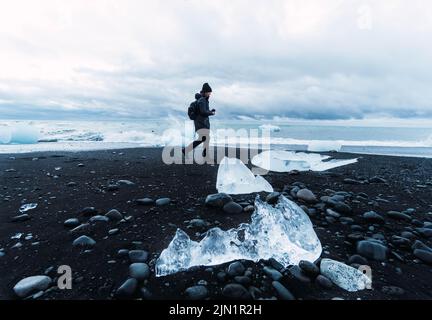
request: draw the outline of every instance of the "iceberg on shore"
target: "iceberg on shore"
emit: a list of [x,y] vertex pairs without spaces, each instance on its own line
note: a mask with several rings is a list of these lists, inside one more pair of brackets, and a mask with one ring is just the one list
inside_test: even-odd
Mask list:
[[283,196],[281,196],[276,206],[274,207],[262,201],[257,197],[255,204],[255,211],[249,224],[242,224],[235,229],[224,231],[219,228],[210,229],[200,242],[192,241],[186,233],[179,229],[171,243],[161,254],[156,263],[156,276],[160,277],[187,270],[195,266],[213,266],[237,260],[245,259],[257,262],[261,259],[267,260],[273,258],[286,267],[297,264],[302,260],[313,262],[320,257],[322,250],[321,244],[306,213],[296,204]]
[[264,191],[269,193],[273,192],[273,188],[262,176],[255,176],[249,168],[240,160],[236,158],[229,158],[225,157],[220,164],[217,177],[216,187],[219,193],[234,194],[247,194]]
[[269,171],[280,172],[287,172],[295,170],[302,171],[315,171],[319,172],[324,171],[338,167],[356,163],[357,159],[340,160],[336,159],[328,160],[332,157],[313,153],[296,152],[292,151],[271,150],[269,151],[265,151],[259,154],[252,159],[252,163],[253,165]]

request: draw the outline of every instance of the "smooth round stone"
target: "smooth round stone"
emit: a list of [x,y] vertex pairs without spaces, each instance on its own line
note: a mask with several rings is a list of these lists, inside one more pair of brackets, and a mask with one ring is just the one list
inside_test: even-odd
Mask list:
[[320,271],[317,265],[309,261],[307,261],[303,260],[299,262],[299,266],[302,271],[306,274],[312,277],[317,277],[315,276],[319,275]]
[[272,280],[277,281],[281,280],[283,276],[280,272],[270,267],[266,266],[263,270],[265,274],[271,278]]
[[415,251],[414,249],[414,254],[417,258],[426,263],[430,265],[432,265],[432,252],[420,249],[416,249]]
[[277,281],[273,281],[272,284],[273,287],[276,291],[278,295],[281,300],[295,300],[295,298],[293,294],[285,287],[279,282]]
[[132,250],[128,252],[129,257],[132,263],[143,263],[147,262],[148,258],[148,252],[143,250]]
[[302,270],[299,266],[295,265],[296,266],[292,266],[289,270],[289,273],[297,280],[301,282],[306,284],[311,282],[311,280]]
[[278,200],[281,194],[278,192],[274,192],[267,195],[266,200],[266,202],[270,204],[274,204],[277,203]]
[[333,286],[333,284],[331,280],[326,277],[322,275],[318,275],[316,279],[315,280],[317,284],[323,288],[327,289],[331,289]]
[[232,201],[224,205],[223,209],[224,211],[225,212],[229,214],[238,214],[243,212],[243,207],[237,203],[236,203]]
[[147,198],[142,198],[144,199],[140,199],[136,200],[136,203],[139,205],[149,206],[154,204],[155,203],[153,199]]
[[426,251],[431,251],[432,253],[432,248],[430,248],[422,242],[420,240],[416,240],[412,246],[413,247],[411,247],[413,251],[417,249],[425,250]]
[[401,231],[401,236],[403,237],[411,240],[415,238],[415,235],[411,232],[407,231],[403,231],[402,233]]
[[33,293],[46,290],[50,285],[52,281],[51,277],[45,276],[31,276],[33,277],[28,277],[21,280],[15,285],[13,289],[16,295],[21,298],[24,298],[28,296]]
[[73,246],[78,247],[85,247],[89,248],[93,247],[96,243],[93,239],[87,236],[81,236],[73,241]]
[[116,228],[114,229],[110,229],[108,232],[109,235],[114,235],[118,233],[119,231],[120,230]]
[[253,205],[249,205],[244,208],[244,212],[252,212],[256,209],[255,208]]
[[373,211],[370,211],[363,214],[363,218],[367,220],[368,221],[380,223],[384,223],[385,222],[384,218],[380,215]]
[[218,272],[216,276],[218,280],[218,281],[223,282],[225,282],[227,277],[227,274],[225,272],[221,271],[222,272]]
[[234,280],[238,283],[245,286],[249,285],[252,281],[248,276],[238,276],[234,277]]
[[356,254],[351,256],[350,257],[348,261],[348,265],[349,264],[367,265],[368,263],[367,259],[361,256]]
[[107,186],[107,191],[118,191],[120,188],[121,187],[117,184],[111,184]]
[[284,267],[280,262],[273,258],[270,258],[268,261],[271,266],[275,269],[281,272],[283,269],[284,271]]
[[227,271],[228,275],[232,277],[239,276],[243,275],[245,271],[245,267],[244,266],[241,262],[237,261],[230,264]]
[[136,291],[138,286],[138,282],[137,280],[133,278],[128,278],[116,291],[116,296],[120,298],[128,298],[132,296],[133,296]]
[[247,289],[243,286],[239,284],[228,284],[223,288],[222,292],[223,296],[230,299],[241,300],[245,300],[250,299],[250,294]]
[[107,222],[110,220],[107,217],[99,215],[95,216],[94,216],[89,219],[89,221],[93,223],[98,222]]
[[387,181],[383,178],[376,176],[374,177],[373,177],[370,179],[369,180],[370,183],[387,183]]
[[365,229],[361,226],[357,225],[352,225],[350,226],[351,230],[356,231],[362,231]]
[[234,200],[232,200],[231,196],[224,193],[219,193],[217,194],[208,195],[205,201],[205,205],[211,207],[221,208],[226,204]]
[[125,257],[129,255],[129,250],[127,249],[120,249],[119,251],[118,249],[117,255],[120,257]]
[[296,195],[298,199],[302,200],[308,203],[314,203],[318,202],[318,201],[315,195],[311,190],[307,189],[302,189],[298,191]]
[[117,210],[115,209],[113,209],[104,215],[110,220],[113,221],[119,221],[123,219],[123,215]]
[[67,228],[74,228],[80,225],[80,223],[78,219],[76,218],[73,218],[69,219],[64,222],[64,226]]
[[387,257],[387,253],[388,249],[387,247],[381,244],[374,241],[369,241],[365,240],[363,241],[359,241],[357,245],[357,253],[366,258],[378,261],[385,261]]
[[390,211],[386,213],[387,216],[393,219],[398,220],[411,221],[412,219],[412,217],[407,214],[406,214],[399,212],[394,211]]
[[205,299],[208,295],[208,291],[206,287],[201,285],[197,285],[199,286],[190,287],[185,290],[186,297],[190,300],[200,300]]
[[354,220],[352,218],[346,217],[341,217],[340,220],[341,223],[346,225],[350,225],[354,223]]
[[85,223],[78,226],[71,230],[70,231],[71,234],[79,234],[86,233],[90,231],[92,227],[91,226],[89,223]]
[[331,209],[327,209],[326,211],[326,215],[330,216],[334,218],[340,218],[341,215],[337,212]]
[[394,235],[391,239],[391,243],[397,246],[404,247],[410,247],[411,245],[411,240],[410,240],[406,238]]
[[140,281],[147,279],[150,275],[150,270],[147,264],[143,263],[134,263],[129,266],[129,276]]
[[23,222],[27,221],[31,219],[31,216],[28,214],[21,214],[23,215],[19,215],[11,218],[11,221],[14,222]]
[[352,213],[352,208],[348,205],[343,202],[337,202],[333,205],[333,209],[338,212],[342,214],[344,214],[348,215]]
[[416,231],[422,236],[426,238],[432,238],[432,229],[428,228],[417,228]]
[[93,207],[87,207],[83,209],[82,209],[80,213],[85,216],[90,216],[97,215],[97,210]]
[[170,198],[162,198],[157,200],[156,201],[156,205],[159,206],[165,206],[169,204],[170,204],[171,200]]

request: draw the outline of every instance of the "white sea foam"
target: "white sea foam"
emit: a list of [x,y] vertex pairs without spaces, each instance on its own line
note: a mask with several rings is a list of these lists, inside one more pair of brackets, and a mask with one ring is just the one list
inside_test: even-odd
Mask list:
[[[0,153],[18,153],[22,152],[74,150],[79,151],[81,147],[85,150],[114,149],[120,145],[128,147],[160,147],[168,145],[178,146],[188,144],[194,138],[193,122],[170,116],[168,119],[152,119],[141,121],[0,121]],[[236,136],[237,130],[242,127],[241,123],[232,124],[235,129],[228,130],[220,128],[230,128],[230,123],[221,122],[212,127],[211,143],[216,146],[231,146],[250,147],[259,146],[265,149],[283,149],[323,152],[333,150],[347,152],[420,156],[432,156],[432,135],[416,134],[422,138],[415,139],[411,136],[413,128],[408,129],[401,128],[402,134],[395,130],[394,138],[388,133],[375,139],[361,139],[365,137],[374,137],[366,127],[363,133],[356,128],[356,135],[350,134],[350,140],[345,138],[341,139],[340,133],[333,139],[318,139],[320,132],[326,132],[324,128],[319,128],[314,136],[312,128],[308,134],[301,134],[302,139],[290,137],[288,129],[280,132],[275,137],[269,130],[261,130],[259,137],[248,135],[250,129],[257,128],[257,124],[250,124],[246,121],[244,125],[243,135]],[[261,124],[261,128],[271,129],[275,124]],[[262,134],[266,131],[270,132],[267,136]],[[308,135],[312,138],[307,139]]]

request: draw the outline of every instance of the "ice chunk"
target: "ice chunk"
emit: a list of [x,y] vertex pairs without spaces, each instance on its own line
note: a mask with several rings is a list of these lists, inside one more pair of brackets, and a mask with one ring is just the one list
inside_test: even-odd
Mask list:
[[321,273],[328,278],[334,283],[338,286],[345,290],[352,292],[363,290],[371,287],[371,279],[359,270],[340,262],[329,259],[322,259],[320,266]]
[[263,124],[265,125],[261,125],[260,128],[262,130],[270,130],[272,132],[280,132],[281,130],[282,129],[278,126],[269,124]]
[[171,243],[161,254],[156,263],[156,275],[160,277],[186,270],[194,266],[213,266],[236,260],[245,259],[257,262],[261,259],[266,259],[274,258],[285,267],[296,265],[302,260],[313,262],[320,257],[322,250],[321,244],[314,230],[310,219],[298,205],[281,195],[277,205],[274,207],[262,201],[257,197],[255,204],[256,209],[249,224],[242,224],[235,229],[224,231],[219,228],[210,229],[200,242],[192,241],[186,233],[179,229]]
[[36,208],[38,204],[36,203],[32,203],[30,204],[26,204],[21,206],[19,210],[22,213],[26,212],[30,210],[32,210]]
[[242,161],[236,158],[229,158],[225,157],[220,164],[217,177],[217,183],[216,187],[219,193],[234,194],[247,194],[264,191],[269,192],[273,192],[273,188],[263,177],[254,175],[246,166]]
[[308,151],[318,152],[333,151],[340,151],[342,147],[341,143],[337,141],[328,141],[314,140],[316,141],[311,141],[308,145]]
[[358,159],[338,160],[328,160],[332,157],[314,153],[310,153],[276,150],[271,150],[269,151],[265,151],[259,154],[252,159],[252,164],[269,171],[282,172],[287,172],[295,170],[302,171],[325,171],[334,168],[350,164],[356,163]]

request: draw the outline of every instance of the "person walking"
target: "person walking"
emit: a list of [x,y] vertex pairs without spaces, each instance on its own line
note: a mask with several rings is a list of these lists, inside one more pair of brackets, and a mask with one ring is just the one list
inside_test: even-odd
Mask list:
[[210,141],[210,122],[209,117],[215,115],[216,111],[215,109],[210,110],[209,104],[209,100],[212,93],[212,89],[208,83],[204,83],[201,93],[196,95],[197,100],[196,105],[196,113],[194,121],[195,131],[198,135],[198,139],[190,144],[185,148],[182,149],[183,154],[186,155],[204,142],[204,145],[202,154],[203,158],[207,158],[208,154],[209,147]]

